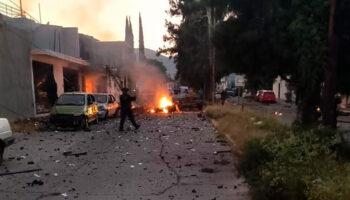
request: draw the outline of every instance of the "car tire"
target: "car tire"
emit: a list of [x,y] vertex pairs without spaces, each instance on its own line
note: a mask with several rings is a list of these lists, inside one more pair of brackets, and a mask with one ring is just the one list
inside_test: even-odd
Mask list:
[[56,124],[52,123],[49,123],[48,127],[50,131],[56,131],[57,129],[57,128]]
[[96,116],[96,118],[93,123],[96,124],[98,124],[99,120],[98,116]]
[[89,129],[88,117],[87,119],[87,117],[83,117],[81,121],[81,128],[85,130],[88,129]]
[[3,161],[4,151],[4,146],[0,144],[0,165],[1,165]]

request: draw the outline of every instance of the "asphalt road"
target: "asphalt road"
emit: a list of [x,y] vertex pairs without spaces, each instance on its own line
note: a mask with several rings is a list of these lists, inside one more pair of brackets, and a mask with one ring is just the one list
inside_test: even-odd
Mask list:
[[198,117],[196,113],[188,113],[169,116],[138,116],[138,120],[142,125],[139,131],[135,132],[131,130],[121,133],[116,131],[115,119],[110,119],[92,127],[91,132],[77,131],[67,131],[45,132],[26,134],[16,134],[16,143],[6,150],[4,163],[0,168],[0,173],[37,169],[41,169],[41,171],[19,174],[0,176],[0,200],[34,199],[97,199],[164,200],[168,199],[189,200],[193,199],[214,200],[249,200],[248,189],[243,179],[238,178],[234,166],[234,159],[231,153],[225,152],[230,149],[228,145],[216,139],[215,130],[208,120]]

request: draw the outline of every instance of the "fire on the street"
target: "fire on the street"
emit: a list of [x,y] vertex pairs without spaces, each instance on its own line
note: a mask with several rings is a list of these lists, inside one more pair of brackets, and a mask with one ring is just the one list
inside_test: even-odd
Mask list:
[[159,107],[161,108],[164,113],[168,113],[169,112],[168,107],[173,106],[173,105],[172,101],[168,98],[166,97],[162,97],[164,98],[161,98]]
[[171,112],[175,112],[179,110],[178,109],[176,105],[173,101],[171,97],[164,96],[159,100],[158,104],[155,108],[153,107],[148,110],[148,112],[153,114],[156,113],[162,113],[167,114]]

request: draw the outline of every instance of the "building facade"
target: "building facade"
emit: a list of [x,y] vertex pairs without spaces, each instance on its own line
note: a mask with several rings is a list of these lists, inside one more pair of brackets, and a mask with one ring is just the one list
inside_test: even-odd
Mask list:
[[52,105],[57,97],[66,92],[80,91],[94,93],[112,93],[116,95],[120,95],[120,88],[129,86],[130,83],[126,69],[130,68],[136,60],[136,56],[132,48],[124,42],[102,42],[97,40],[90,36],[79,34],[77,28],[67,28],[59,26],[47,25],[39,24],[31,20],[24,18],[12,18],[4,16],[0,14],[0,46],[2,47],[0,51],[0,117],[5,117],[11,120],[23,119],[44,116],[49,114]]

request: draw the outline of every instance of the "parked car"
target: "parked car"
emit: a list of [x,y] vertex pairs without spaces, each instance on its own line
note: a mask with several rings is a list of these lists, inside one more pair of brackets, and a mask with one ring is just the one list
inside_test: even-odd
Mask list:
[[12,133],[8,120],[5,118],[0,118],[0,166],[3,160],[4,152],[5,148],[12,144],[13,144],[15,139],[13,138]]
[[259,101],[265,103],[275,103],[276,101],[276,97],[273,91],[269,90],[266,90],[262,92],[259,96]]
[[60,96],[54,105],[51,111],[50,122],[56,126],[65,126],[72,125],[76,127],[80,127],[85,129],[89,129],[89,123],[94,122],[96,125],[98,122],[98,107],[94,97],[92,94],[80,92],[74,92],[72,93],[65,93]]
[[97,101],[98,107],[99,112],[98,115],[100,119],[106,119],[109,117],[116,117],[118,113],[119,105],[114,95],[105,93],[97,93],[99,94],[94,94],[95,100]]
[[227,97],[233,97],[237,96],[235,91],[233,90],[228,90],[226,91]]

